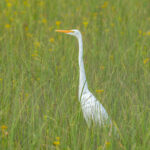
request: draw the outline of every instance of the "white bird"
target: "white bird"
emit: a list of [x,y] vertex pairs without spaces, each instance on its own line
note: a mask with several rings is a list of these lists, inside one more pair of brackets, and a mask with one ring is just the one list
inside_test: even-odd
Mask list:
[[79,74],[80,72],[79,79],[79,92],[78,97],[81,104],[82,109],[83,113],[83,115],[89,127],[90,127],[92,121],[100,126],[102,126],[106,124],[112,125],[110,118],[109,118],[107,113],[105,109],[101,103],[97,100],[93,94],[89,91],[88,86],[86,79],[85,71],[84,67],[83,58],[83,47],[82,36],[79,30],[74,29],[72,30],[56,30],[56,32],[60,32],[65,33],[69,35],[75,36],[78,40],[79,48],[79,55],[78,59],[79,63]]

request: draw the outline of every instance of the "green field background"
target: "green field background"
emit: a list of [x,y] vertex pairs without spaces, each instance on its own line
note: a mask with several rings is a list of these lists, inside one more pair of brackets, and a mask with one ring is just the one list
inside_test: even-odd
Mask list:
[[[150,150],[150,0],[109,0],[107,1],[101,0],[6,0],[1,0],[0,3],[0,150]],[[88,85],[90,90],[104,106],[117,129],[119,137],[113,134],[109,136],[109,131],[105,128],[100,128],[94,125],[89,129],[83,117],[80,104],[78,100],[78,80],[79,76],[78,55],[78,45],[77,41],[74,37],[55,32],[55,29],[79,29],[83,35],[84,55],[84,62]]]

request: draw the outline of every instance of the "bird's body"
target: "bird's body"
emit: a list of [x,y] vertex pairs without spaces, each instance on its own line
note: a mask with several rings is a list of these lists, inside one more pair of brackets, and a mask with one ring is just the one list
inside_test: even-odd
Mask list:
[[79,47],[79,59],[78,57],[79,65],[79,96],[79,100],[82,108],[83,114],[84,117],[89,127],[91,123],[92,122],[93,122],[101,126],[105,124],[111,124],[111,120],[110,120],[106,111],[102,104],[97,100],[93,94],[89,91],[86,79],[85,71],[84,67],[83,58],[83,47],[82,36],[79,30],[55,30],[58,32],[63,32],[67,34],[73,35],[74,36],[78,39]]
[[91,124],[91,122],[93,122],[101,126],[102,125],[104,125],[106,123],[110,123],[110,121],[108,117],[108,115],[105,109],[101,103],[96,99],[90,91],[85,92],[87,93],[82,94],[81,99],[81,105],[84,117],[89,127]]

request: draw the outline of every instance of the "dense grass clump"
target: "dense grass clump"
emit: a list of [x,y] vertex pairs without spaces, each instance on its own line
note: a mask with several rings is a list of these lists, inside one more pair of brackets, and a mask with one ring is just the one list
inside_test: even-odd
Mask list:
[[[38,149],[63,150],[102,150],[106,149],[113,150],[146,150],[150,149],[150,13],[150,5],[149,0],[108,0],[110,1],[98,0],[93,1],[89,0],[54,0],[25,0],[21,1],[13,0],[1,0],[0,3],[0,150]],[[78,100],[78,79],[79,75],[78,66],[78,49],[77,40],[73,37],[60,34],[54,32],[55,29],[80,29],[83,35],[84,49],[84,59],[85,67],[89,88],[92,92],[100,101],[106,109],[118,131],[120,138],[113,135],[109,136],[109,131],[105,128],[98,128],[94,126],[89,129],[82,115],[80,104]]]

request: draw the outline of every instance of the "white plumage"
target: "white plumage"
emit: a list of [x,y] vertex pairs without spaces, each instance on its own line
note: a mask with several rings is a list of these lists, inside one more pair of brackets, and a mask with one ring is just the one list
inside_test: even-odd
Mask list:
[[108,115],[105,109],[101,103],[95,98],[91,92],[87,90],[83,95],[82,93],[81,100],[81,105],[84,117],[89,127],[91,125],[91,121],[95,122],[96,124],[103,125],[106,123],[110,123],[110,121],[108,117]]
[[79,65],[79,74],[80,72],[79,79],[79,101],[80,101],[83,113],[83,115],[89,127],[91,124],[91,122],[93,122],[100,125],[101,126],[107,124],[112,124],[105,109],[101,103],[97,100],[93,94],[89,91],[86,79],[85,71],[84,67],[83,58],[83,47],[82,36],[80,32],[81,31],[74,29],[76,30],[56,30],[56,32],[62,32],[71,35],[75,36],[78,40],[79,46],[79,59],[78,57]]

